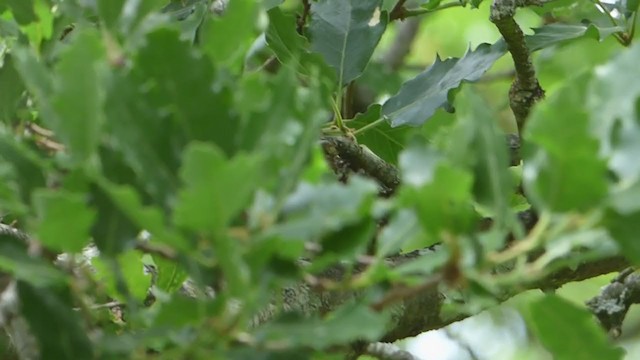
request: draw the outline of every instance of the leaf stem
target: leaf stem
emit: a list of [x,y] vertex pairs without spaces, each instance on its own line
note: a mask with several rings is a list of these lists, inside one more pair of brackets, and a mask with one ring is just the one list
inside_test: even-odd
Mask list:
[[353,135],[357,135],[375,127],[380,126],[378,125],[382,124],[385,120],[384,116],[360,128],[353,130]]
[[450,2],[452,3],[448,3],[444,4],[432,9],[414,9],[406,10],[404,13],[404,18],[418,16],[438,11],[450,8],[459,7],[463,7],[464,5],[460,2]]

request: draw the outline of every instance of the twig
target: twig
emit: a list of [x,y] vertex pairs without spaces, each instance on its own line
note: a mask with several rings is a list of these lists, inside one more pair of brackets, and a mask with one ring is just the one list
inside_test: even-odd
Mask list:
[[516,73],[516,78],[511,87],[509,94],[510,102],[510,106],[515,116],[521,134],[526,120],[532,107],[536,102],[544,97],[544,90],[542,89],[536,76],[535,69],[532,63],[529,49],[526,45],[525,36],[521,29],[514,19],[516,8],[528,5],[540,5],[540,0],[494,0],[491,9],[490,19],[496,26],[503,37],[512,56]]
[[374,357],[380,360],[419,360],[414,355],[406,351],[401,349],[397,346],[390,343],[378,342],[367,344],[363,354]]
[[148,254],[157,255],[168,260],[177,260],[177,254],[174,249],[170,248],[171,247],[156,244],[152,244],[148,242],[142,241],[136,242],[135,248],[138,250]]
[[308,0],[302,0],[303,10],[302,9],[302,14],[298,17],[297,22],[297,30],[298,34],[302,35],[306,21],[309,15],[311,7],[310,1]]
[[405,6],[406,0],[398,0],[398,1],[394,7],[391,11],[389,15],[389,19],[392,21],[398,19],[403,20],[405,17],[405,13],[406,11]]

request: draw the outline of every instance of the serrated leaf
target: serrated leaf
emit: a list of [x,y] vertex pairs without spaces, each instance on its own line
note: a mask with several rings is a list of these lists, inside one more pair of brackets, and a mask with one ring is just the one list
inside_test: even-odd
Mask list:
[[174,221],[179,225],[198,233],[209,235],[220,235],[227,224],[247,204],[260,181],[260,166],[259,159],[255,156],[239,155],[231,159],[226,159],[219,149],[205,143],[193,142],[184,152],[183,166],[180,171],[180,176],[186,185],[179,193],[174,215]]
[[600,27],[594,24],[585,25],[553,23],[539,28],[533,28],[534,34],[526,36],[526,41],[528,46],[531,51],[535,51],[558,44],[581,38],[586,37],[602,41],[607,37],[617,32],[625,31],[624,27],[618,26]]
[[74,160],[79,163],[86,161],[94,154],[97,148],[104,118],[103,108],[104,98],[104,73],[106,69],[105,52],[98,32],[86,29],[77,34],[70,46],[60,55],[60,59],[55,69],[54,93],[51,103],[53,108],[58,116],[56,120],[48,123],[62,141],[69,146],[69,150]]
[[555,359],[623,359],[624,351],[620,348],[614,347],[608,340],[603,330],[596,322],[594,317],[584,308],[579,308],[565,300],[555,295],[547,295],[539,300],[534,301],[529,305],[530,314],[527,319],[530,327],[547,350],[551,352]]
[[36,230],[39,241],[49,248],[62,252],[79,253],[90,241],[89,232],[96,215],[95,210],[87,207],[87,200],[82,194],[44,189],[40,189],[34,193],[34,205],[38,216]]
[[386,12],[380,12],[381,0],[322,0],[318,2],[313,2],[311,6],[311,22],[309,28],[312,50],[322,55],[327,63],[335,70],[340,85],[349,83],[363,72],[384,32],[388,21]]
[[[386,161],[392,164],[397,163],[398,155],[404,148],[405,139],[410,129],[405,127],[393,128],[386,122],[365,131],[357,134],[357,139],[359,143],[365,145],[377,155]],[[381,112],[382,107],[378,104],[374,104],[368,108],[367,112],[363,114],[358,114],[354,119],[349,121],[347,125],[354,128],[361,128],[383,118]]]
[[499,42],[493,45],[481,44],[473,51],[468,51],[463,58],[451,58],[443,61],[438,57],[431,67],[414,78],[404,83],[399,92],[387,100],[382,107],[382,113],[388,120],[392,127],[397,127],[402,125],[419,126],[429,119],[439,107],[451,107],[449,100],[449,93],[457,88],[465,81],[470,82],[478,80],[506,51],[505,43]]
[[40,355],[42,360],[67,359],[93,359],[93,352],[91,344],[87,336],[87,331],[81,325],[80,313],[72,310],[73,304],[69,287],[49,288],[38,288],[20,280],[17,287],[21,308],[21,312],[29,324],[29,329],[37,339]]
[[[524,136],[531,144],[536,144],[535,149],[525,148],[525,157],[523,173],[524,183],[532,201],[540,208],[545,208],[555,211],[585,210],[597,205],[607,195],[607,170],[605,162],[599,158],[600,143],[589,132],[589,118],[584,108],[586,87],[589,77],[582,76],[568,83],[566,89],[558,91],[550,98],[536,106],[529,119]],[[571,126],[567,126],[566,119],[571,119]]]

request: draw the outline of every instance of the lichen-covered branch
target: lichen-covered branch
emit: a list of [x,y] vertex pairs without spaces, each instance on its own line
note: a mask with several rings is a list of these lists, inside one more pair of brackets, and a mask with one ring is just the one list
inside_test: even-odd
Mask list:
[[513,60],[516,73],[516,77],[509,92],[510,106],[513,112],[520,131],[524,128],[525,122],[533,105],[539,100],[544,97],[544,91],[541,87],[537,78],[534,66],[533,66],[529,49],[526,45],[524,33],[516,22],[514,16],[517,8],[530,5],[540,5],[540,0],[494,0],[491,9],[490,19],[496,26],[503,37],[506,43]]
[[587,305],[590,309],[598,318],[603,327],[611,333],[615,337],[619,336],[621,332],[622,323],[631,305],[640,303],[640,273],[636,272],[632,269],[627,269],[619,274],[610,284],[603,288],[600,294],[587,301]]

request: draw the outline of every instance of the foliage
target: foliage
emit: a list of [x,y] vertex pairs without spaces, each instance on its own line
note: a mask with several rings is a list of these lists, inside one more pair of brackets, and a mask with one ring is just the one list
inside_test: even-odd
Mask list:
[[[399,339],[392,336],[403,289],[421,289],[434,281],[443,298],[428,305],[444,319],[438,327],[498,303],[520,291],[538,286],[557,270],[622,255],[635,265],[639,263],[640,177],[638,136],[640,132],[640,46],[633,41],[638,1],[618,1],[599,12],[600,2],[554,1],[528,15],[542,24],[526,36],[544,87],[548,84],[547,98],[534,107],[522,133],[522,165],[511,166],[502,128],[513,129],[506,85],[484,82],[514,65],[502,61],[508,48],[502,39],[474,46],[458,58],[429,57],[430,66],[389,69],[383,59],[402,17],[424,17],[428,26],[432,13],[488,11],[488,1],[407,1],[405,12],[397,12],[404,1],[360,0],[275,1],[145,0],[0,0],[0,212],[3,222],[29,234],[36,250],[5,234],[0,237],[0,276],[15,281],[22,312],[43,359],[118,358],[330,359],[362,348],[360,343]],[[560,359],[580,353],[620,359],[623,351],[608,341],[587,310],[550,294],[531,304],[526,320],[545,348]],[[354,174],[346,154],[331,154],[323,144],[328,136],[357,142],[363,158],[381,160],[385,171],[399,171],[400,186],[381,190],[376,174],[364,170]],[[373,92],[373,101],[358,115],[353,107],[358,88]],[[407,257],[397,264],[392,259],[438,244],[443,248],[432,256]],[[521,210],[535,210],[539,220],[532,231],[518,219]],[[602,61],[562,55],[567,51],[601,51]],[[331,295],[321,306],[312,302],[311,288]]]

